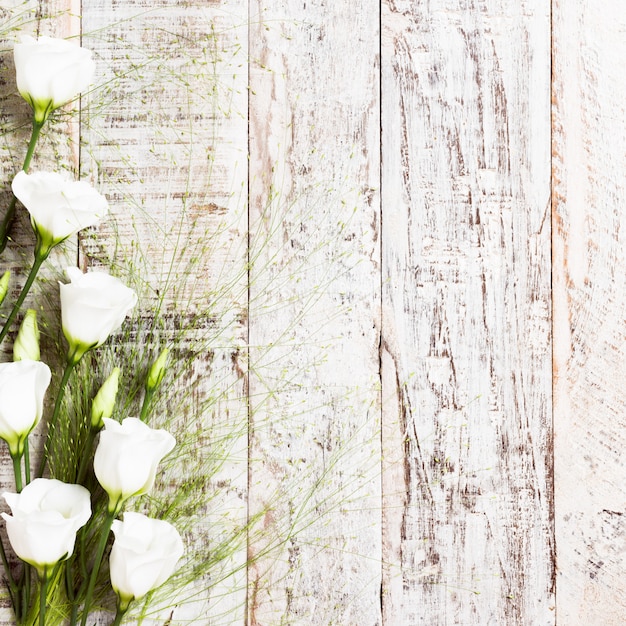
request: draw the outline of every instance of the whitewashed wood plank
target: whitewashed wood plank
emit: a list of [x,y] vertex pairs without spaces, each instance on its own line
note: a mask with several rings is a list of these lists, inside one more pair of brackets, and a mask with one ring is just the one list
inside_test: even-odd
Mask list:
[[625,275],[624,200],[626,189],[626,132],[624,128],[626,89],[622,61],[626,52],[626,10],[622,2],[614,0],[599,4],[584,0],[573,6],[562,1],[553,2],[554,200],[554,255],[555,487],[557,567],[557,623],[621,625],[626,618],[624,516],[626,512],[625,462],[623,452],[626,445],[626,401],[623,381],[626,373],[624,309],[626,305]]
[[505,624],[554,624],[551,458],[550,239],[549,2],[433,0],[427,3],[383,1],[382,77],[383,333],[384,552],[383,613],[385,624]]
[[[81,238],[81,266],[104,265],[123,275],[131,264],[147,281],[136,338],[139,352],[149,351],[154,338],[163,345],[186,332],[187,337],[173,353],[174,360],[196,355],[196,365],[170,391],[172,410],[182,396],[183,428],[192,433],[203,432],[193,459],[182,455],[179,462],[204,477],[205,507],[187,540],[197,559],[212,560],[233,538],[229,556],[214,564],[212,571],[184,593],[198,593],[197,602],[164,611],[153,623],[200,623],[210,625],[243,623],[245,618],[246,564],[247,410],[245,383],[247,328],[247,203],[247,2],[243,0],[203,3],[83,0],[83,44],[96,51],[100,84],[88,97],[82,117],[81,168],[84,176],[99,184],[110,200],[113,217],[99,227],[96,236]],[[152,315],[162,316],[164,329],[146,335]]]
[[379,281],[378,244],[379,127],[378,106],[378,2],[313,2],[264,0],[251,3],[250,190],[251,233],[250,350],[251,445],[250,450],[250,512],[261,517],[250,542],[248,623],[260,626],[280,624],[363,626],[380,624],[380,530],[378,358]]

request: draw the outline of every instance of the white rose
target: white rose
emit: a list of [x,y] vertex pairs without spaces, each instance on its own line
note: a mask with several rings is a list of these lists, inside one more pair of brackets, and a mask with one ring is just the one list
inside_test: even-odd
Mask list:
[[109,335],[120,327],[127,315],[137,302],[137,294],[118,279],[105,273],[94,271],[83,274],[78,268],[70,267],[65,270],[71,281],[69,284],[60,284],[62,324],[64,334],[70,346],[70,358],[77,362],[87,350],[100,346],[105,342]]
[[109,496],[109,511],[118,511],[121,503],[130,497],[143,494],[150,490],[155,480],[157,466],[161,460],[175,445],[175,438],[165,430],[152,429],[137,418],[125,418],[121,424],[112,419],[104,418],[105,429],[101,432],[93,463],[94,471],[99,482]]
[[15,177],[12,183],[13,193],[22,203],[30,214],[32,225],[45,249],[51,248],[82,229],[95,224],[108,213],[108,204],[106,199],[85,181],[71,181],[58,174],[49,172],[38,172],[30,175],[21,170]]
[[91,57],[91,51],[64,40],[45,37],[41,37],[36,40],[29,36],[24,36],[14,47],[14,59],[16,71],[16,79],[18,90],[24,99],[32,106],[36,121],[42,123],[53,110],[68,102],[88,87],[92,80],[95,69],[95,64]]
[[40,421],[42,415],[44,396],[51,379],[51,371],[45,363],[25,359],[20,361],[0,364],[0,437],[7,442],[12,456],[19,456],[23,453],[25,439]]
[[4,493],[3,496],[11,509],[12,515],[1,513],[6,522],[8,536],[13,549],[19,558],[37,568],[40,575],[47,569],[71,555],[74,548],[76,532],[87,522],[91,515],[90,495],[88,490],[78,485],[67,484],[55,479],[38,478],[26,486],[21,493]]
[[112,528],[115,538],[110,556],[110,574],[112,587],[120,598],[122,607],[127,606],[130,601],[139,599],[165,582],[172,574],[183,553],[183,542],[177,530],[168,522],[150,518],[138,513],[125,512],[123,522],[118,520],[113,521]]

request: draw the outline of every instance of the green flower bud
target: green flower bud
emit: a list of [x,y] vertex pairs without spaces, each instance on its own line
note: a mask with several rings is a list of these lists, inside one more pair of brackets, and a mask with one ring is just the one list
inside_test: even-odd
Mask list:
[[104,425],[104,418],[110,419],[113,413],[118,390],[120,369],[116,366],[102,385],[93,400],[91,414],[91,426],[95,429],[101,429]]
[[37,321],[37,315],[35,310],[28,309],[23,320],[13,347],[13,361],[27,360],[40,361],[39,332]]
[[152,365],[149,371],[146,381],[146,389],[148,393],[153,393],[160,385],[165,375],[166,371],[169,354],[169,349],[165,348]]
[[10,279],[10,271],[7,269],[0,279],[0,305],[3,302],[8,292],[9,285]]

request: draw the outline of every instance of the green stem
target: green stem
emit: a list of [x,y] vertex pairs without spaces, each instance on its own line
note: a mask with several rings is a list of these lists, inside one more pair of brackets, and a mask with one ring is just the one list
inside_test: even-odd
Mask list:
[[24,451],[23,455],[24,461],[24,468],[25,484],[27,485],[31,482],[30,462],[29,441],[27,436],[24,442]]
[[[82,590],[82,583],[87,580],[88,576],[85,561],[86,526],[83,526],[78,532],[76,541],[79,545],[79,549],[75,551],[71,558],[67,561],[66,570],[66,591],[68,600],[71,605],[71,612],[69,626],[76,626],[78,618],[78,612]],[[75,589],[72,573],[73,567],[76,563],[76,560],[79,571],[78,577],[81,582],[81,586],[77,589]]]
[[87,534],[84,526],[79,532],[80,548],[79,560],[80,572],[80,578],[82,581],[87,580],[88,574],[86,562],[86,556],[87,552],[86,547]]
[[16,488],[17,493],[20,493],[22,490],[22,474],[21,461],[22,455],[17,454],[15,455],[11,455],[12,459],[15,478]]
[[25,622],[27,616],[30,605],[31,595],[31,570],[32,566],[24,562],[24,566],[22,574],[22,578],[20,582],[22,589],[22,610],[23,614],[22,617]]
[[4,251],[8,242],[8,232],[12,224],[15,215],[15,211],[17,199],[13,196],[10,203],[6,213],[0,225],[0,254]]
[[155,392],[153,391],[146,390],[144,397],[139,419],[143,422],[147,422],[149,409],[152,398]]
[[118,511],[114,510],[113,512],[107,510],[107,515],[104,522],[98,544],[93,567],[91,574],[83,608],[83,612],[81,622],[81,626],[86,626],[87,621],[91,605],[93,594],[105,549],[108,537],[113,522]]
[[48,256],[51,248],[47,248],[42,250],[42,246],[38,243],[37,247],[35,250],[35,259],[23,288],[13,308],[10,313],[0,334],[0,345],[9,331],[11,326],[21,307],[35,279],[37,274],[43,263]]
[[22,169],[26,172],[28,171],[34,152],[39,136],[40,132],[42,128],[46,121],[44,120],[40,122],[33,118],[33,122],[31,136],[25,157]]
[[0,558],[1,558],[11,597],[14,610],[17,613],[19,609],[19,594],[18,587],[12,575],[4,547],[3,541],[0,538]]
[[70,619],[69,626],[76,626],[77,621],[78,609],[78,603],[76,602],[75,601],[72,605],[71,615]]
[[44,567],[44,572],[41,578],[40,589],[39,616],[39,626],[46,626],[45,622],[46,604],[48,581],[49,579],[47,567]]
[[[8,239],[8,232],[15,216],[16,199],[14,195],[8,209],[0,225],[0,253],[4,252]],[[46,120],[39,122],[33,118],[32,132],[22,168],[26,172],[28,171],[40,133],[40,132]]]
[[78,608],[78,604],[76,601],[76,597],[74,585],[73,570],[73,566],[76,556],[76,551],[65,563],[65,585],[67,598],[72,608],[71,610],[70,625],[74,626],[76,623]]
[[112,621],[111,626],[118,626],[120,625],[123,618],[128,609],[129,603],[126,606],[126,608],[122,608],[120,602],[118,602],[115,618],[113,622]]
[[[85,557],[86,551],[85,547],[86,541],[86,528],[84,525],[78,532],[77,538],[80,548],[78,551],[79,557],[76,556],[76,550],[72,559],[72,565],[76,557],[78,559],[79,573],[79,579],[82,583],[76,591],[73,586],[73,581],[71,581],[72,588],[71,593],[68,590],[68,599],[71,605],[71,612],[69,626],[76,626],[78,619],[78,612],[83,589],[82,584],[88,577],[87,569],[85,563]],[[65,580],[69,590],[70,581]],[[68,562],[68,568],[71,566]]]
[[38,471],[38,477],[42,477],[46,467],[53,433],[55,429],[66,387],[70,376],[74,368],[78,362],[73,359],[68,359],[59,387],[52,415],[48,426],[48,430],[43,452]]
[[76,484],[82,484],[84,480],[92,455],[93,446],[96,436],[100,432],[93,428],[89,428],[87,439],[83,447],[83,455],[81,459],[76,480]]
[[87,526],[82,526],[77,533],[76,543],[80,546],[75,550],[71,560],[67,563],[68,570],[77,562],[79,584],[77,590],[74,586],[74,582],[69,576],[66,580],[67,594],[68,600],[71,606],[71,612],[69,622],[69,626],[76,626],[78,619],[78,613],[84,591],[84,587],[89,577],[85,561],[87,556],[86,544]]

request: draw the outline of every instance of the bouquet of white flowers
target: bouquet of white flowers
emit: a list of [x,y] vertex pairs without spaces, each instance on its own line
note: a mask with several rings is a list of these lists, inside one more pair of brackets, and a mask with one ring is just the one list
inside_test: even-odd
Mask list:
[[[51,114],[90,86],[95,68],[90,51],[63,40],[25,37],[14,48],[17,88],[32,110],[32,133],[22,169],[12,180],[13,199],[0,226],[0,250],[4,250],[18,200],[29,213],[36,240],[33,263],[27,278],[0,331],[0,345],[22,318],[13,347],[13,362],[0,363],[0,437],[6,441],[14,467],[15,491],[2,494],[12,513],[2,513],[13,552],[22,562],[21,567],[11,567],[13,559],[0,540],[0,555],[17,624],[46,624],[51,599],[65,606],[68,623],[85,625],[94,607],[94,594],[104,560],[109,552],[110,593],[117,596],[114,624],[119,624],[132,603],[144,597],[171,577],[183,553],[183,541],[171,523],[133,512],[122,512],[127,500],[152,490],[159,463],[176,445],[170,432],[149,426],[151,401],[162,383],[168,364],[168,350],[163,350],[147,372],[139,418],[114,419],[120,369],[115,367],[91,400],[91,415],[74,425],[76,450],[71,451],[75,462],[58,477],[51,459],[63,414],[63,397],[79,363],[89,352],[103,345],[121,326],[138,301],[136,293],[117,278],[101,271],[83,272],[72,266],[65,271],[70,282],[60,284],[61,326],[67,345],[55,398],[44,401],[53,376],[50,367],[41,361],[37,316],[34,310],[22,311],[24,301],[50,251],[83,228],[92,226],[108,214],[107,199],[86,182],[67,180],[57,172],[28,172],[40,132]],[[42,420],[46,422],[47,434],[36,472],[31,472],[30,434]],[[10,274],[7,270],[0,280],[0,304],[9,293]],[[109,545],[111,530],[115,540]]]

